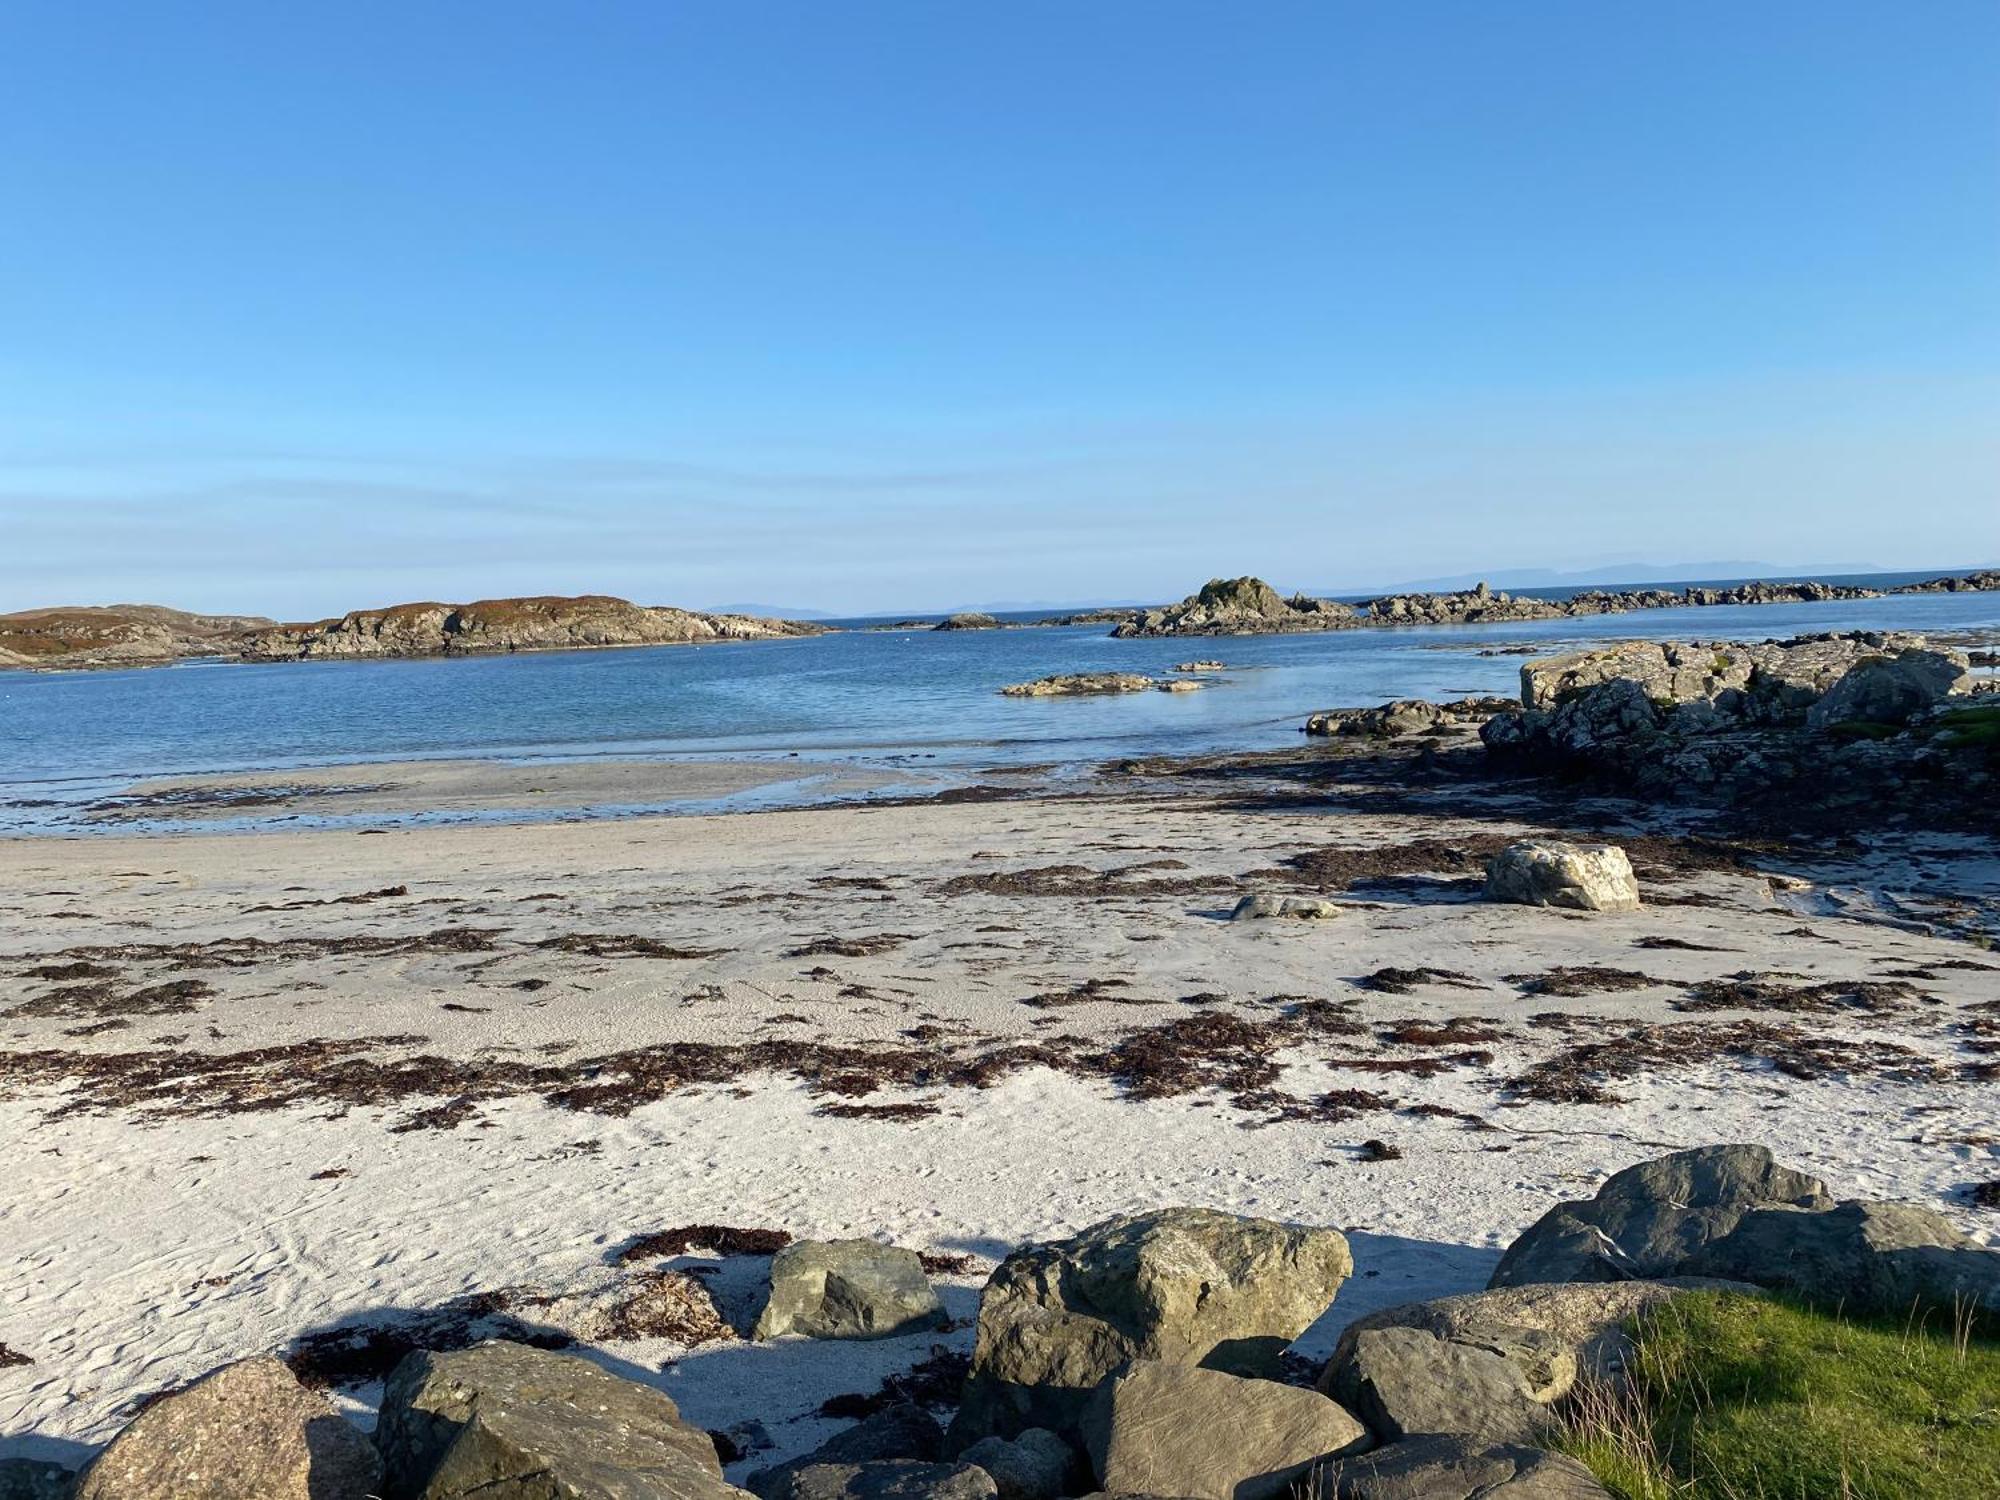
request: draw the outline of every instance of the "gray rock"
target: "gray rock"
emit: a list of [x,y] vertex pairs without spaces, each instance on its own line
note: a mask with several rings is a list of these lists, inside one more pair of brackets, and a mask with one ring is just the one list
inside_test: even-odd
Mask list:
[[[457,1352],[414,1352],[398,1365],[386,1382],[375,1438],[384,1465],[383,1492],[390,1500],[410,1500],[421,1493],[466,1428],[474,1410],[511,1413],[534,1407],[548,1414],[557,1433],[567,1432],[580,1461],[606,1461],[620,1453],[643,1465],[660,1468],[671,1451],[721,1492],[721,1466],[709,1436],[681,1419],[676,1405],[665,1393],[612,1375],[585,1359],[496,1340]],[[522,1421],[484,1431],[477,1444],[479,1452],[524,1451],[547,1432]]]
[[1367,1429],[1339,1404],[1315,1392],[1269,1380],[1249,1379],[1197,1367],[1139,1360],[1106,1380],[1094,1396],[1084,1423],[1085,1445],[1101,1485],[1112,1494],[1151,1490],[1202,1500],[1275,1500],[1317,1462],[1334,1455],[1360,1451],[1372,1443]]
[[771,1500],[997,1500],[998,1491],[991,1476],[983,1469],[967,1463],[930,1463],[907,1461],[883,1461],[858,1464],[824,1464],[808,1466],[792,1473],[784,1487],[774,1493]]
[[1512,1243],[1488,1283],[1497,1288],[1536,1282],[1611,1281],[1676,1275],[1696,1249],[1730,1232],[1745,1213],[1754,1208],[1784,1204],[1807,1208],[1830,1208],[1832,1199],[1819,1180],[1776,1164],[1766,1148],[1752,1145],[1724,1145],[1679,1152],[1628,1168],[1607,1179],[1593,1200],[1561,1203]]
[[61,1465],[22,1458],[0,1458],[0,1500],[70,1500],[76,1475]]
[[305,1389],[282,1362],[265,1355],[227,1366],[151,1404],[88,1466],[75,1487],[76,1500],[236,1500],[251,1494],[262,1500],[363,1500],[379,1491],[381,1466],[366,1436],[338,1415],[323,1395]]
[[1231,921],[1279,918],[1313,920],[1332,918],[1339,914],[1340,908],[1332,902],[1315,898],[1290,897],[1262,893],[1244,896],[1231,912]]
[[1944,700],[1965,676],[1966,662],[1962,656],[1924,649],[1904,649],[1892,655],[1866,656],[1846,672],[1807,713],[1808,727],[1818,728],[1853,721],[1881,724],[1902,724]]
[[1359,1335],[1372,1329],[1403,1327],[1421,1329],[1441,1339],[1488,1351],[1506,1360],[1529,1398],[1546,1405],[1568,1393],[1580,1372],[1609,1376],[1622,1369],[1632,1346],[1623,1326],[1628,1319],[1692,1289],[1756,1291],[1744,1282],[1691,1277],[1613,1282],[1534,1283],[1406,1304],[1362,1316],[1344,1330],[1328,1369],[1344,1363]]
[[1792,1208],[1760,1208],[1744,1214],[1729,1233],[1708,1243],[1686,1262],[1692,1272],[1734,1278],[1803,1295],[1819,1301],[1894,1313],[1908,1313],[1914,1306],[1949,1311],[1965,1305],[2000,1314],[2000,1250],[1987,1249],[1957,1230],[1942,1214],[1916,1204],[1849,1200],[1821,1213]]
[[793,1333],[819,1338],[875,1339],[937,1328],[945,1321],[943,1308],[915,1252],[863,1239],[833,1241],[797,1241],[780,1250],[771,1262],[771,1294],[755,1325],[753,1337],[762,1340]]
[[1582,1463],[1566,1456],[1516,1444],[1494,1444],[1457,1436],[1437,1435],[1414,1438],[1330,1465],[1314,1493],[1322,1500],[1611,1500]]
[[1347,1344],[1321,1377],[1320,1389],[1354,1411],[1380,1439],[1392,1441],[1419,1434],[1450,1433],[1509,1441],[1529,1440],[1541,1426],[1542,1409],[1529,1397],[1513,1365],[1494,1352],[1444,1340],[1417,1328],[1391,1327],[1363,1331]]
[[482,1393],[422,1492],[422,1500],[750,1500],[746,1493],[723,1483],[678,1444],[650,1432],[632,1429],[607,1414],[569,1405],[543,1404],[533,1399],[509,1400]]
[[1353,1267],[1346,1241],[1337,1230],[1289,1225],[1196,1208],[1171,1208],[1108,1220],[1067,1241],[1024,1247],[996,1268],[983,1293],[971,1372],[949,1437],[959,1448],[988,1435],[1010,1436],[1035,1426],[1073,1437],[1083,1408],[1102,1379],[1130,1359],[1148,1359],[1264,1376],[1277,1374],[1280,1351],[1324,1313]]
[[1029,1429],[1011,1440],[990,1436],[972,1445],[959,1455],[960,1461],[976,1465],[991,1475],[998,1489],[999,1500],[1055,1500],[1071,1492],[1072,1482],[1083,1470],[1076,1450],[1059,1436],[1044,1429]]
[[874,1413],[799,1458],[750,1475],[744,1486],[767,1500],[787,1487],[791,1475],[806,1467],[825,1464],[855,1464],[884,1460],[938,1461],[944,1454],[944,1433],[938,1421],[923,1407],[912,1402],[899,1402]]
[[1488,862],[1484,895],[1488,900],[1596,912],[1637,911],[1641,903],[1636,879],[1624,850],[1611,845],[1586,845],[1527,839],[1510,845]]

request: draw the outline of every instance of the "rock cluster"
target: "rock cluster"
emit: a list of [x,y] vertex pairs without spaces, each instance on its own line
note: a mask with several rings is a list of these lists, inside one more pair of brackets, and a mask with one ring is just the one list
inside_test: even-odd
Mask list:
[[1911,809],[1930,815],[1980,802],[1996,768],[1988,733],[1980,732],[1983,696],[1970,694],[1964,654],[1932,648],[1919,637],[1865,633],[1808,637],[1759,644],[1634,642],[1524,664],[1520,707],[1490,718],[1479,733],[1487,751],[1502,762],[1541,772],[1590,778],[1635,795],[1755,806],[1785,797],[1789,807],[1836,815],[1841,808]]
[[1249,576],[1226,580],[1214,579],[1176,605],[1150,610],[1117,626],[1111,635],[1122,638],[1188,635],[1239,635],[1318,631],[1342,628],[1357,623],[1358,613],[1353,606],[1301,595],[1284,598],[1264,580]]
[[[1614,1174],[1591,1199],[1559,1204],[1514,1242],[1485,1291],[1383,1309],[1351,1323],[1313,1385],[1297,1384],[1279,1355],[1330,1307],[1354,1267],[1342,1233],[1182,1207],[1111,1219],[1066,1240],[1023,1247],[996,1268],[983,1291],[971,1367],[949,1431],[915,1401],[888,1404],[807,1454],[729,1484],[713,1437],[687,1423],[670,1397],[582,1358],[502,1341],[407,1355],[387,1379],[372,1442],[272,1357],[247,1359],[155,1400],[78,1475],[26,1460],[0,1460],[0,1494],[38,1500],[552,1500],[1056,1500],[1081,1494],[1275,1500],[1306,1484],[1323,1500],[1605,1500],[1606,1493],[1576,1461],[1546,1450],[1552,1407],[1582,1378],[1619,1379],[1635,1322],[1690,1291],[1780,1289],[1831,1304],[1906,1314],[1968,1306],[2000,1313],[2000,1258],[1918,1205],[1835,1200],[1820,1181],[1777,1164],[1762,1147],[1729,1145],[1678,1152]],[[842,1242],[811,1246],[773,1269],[771,1305],[824,1336],[863,1336],[925,1322],[928,1289],[897,1252]]]
[[1094,696],[1151,691],[1181,692],[1198,689],[1204,684],[1190,679],[1161,679],[1134,673],[1104,672],[1096,673],[1061,674],[1007,686],[999,690],[1003,696],[1028,697]]
[[1397,700],[1374,707],[1326,710],[1310,715],[1302,731],[1313,736],[1358,736],[1376,740],[1416,735],[1445,735],[1461,729],[1477,729],[1497,713],[1511,712],[1517,705],[1512,699],[1481,697],[1434,703],[1423,700]]

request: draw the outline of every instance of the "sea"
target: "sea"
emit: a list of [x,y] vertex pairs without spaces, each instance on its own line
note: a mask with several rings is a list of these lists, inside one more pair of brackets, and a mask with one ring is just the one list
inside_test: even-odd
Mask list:
[[[993,769],[1036,766],[1058,776],[1120,757],[1270,749],[1295,743],[1310,712],[1401,699],[1516,694],[1524,645],[1552,653],[1614,639],[1764,640],[1834,630],[1908,630],[1969,644],[2000,642],[2000,592],[1903,595],[1826,603],[1667,609],[1531,623],[1362,629],[1282,636],[1116,640],[1105,625],[949,632],[877,628],[891,617],[837,621],[828,635],[788,640],[433,659],[246,664],[193,662],[161,668],[57,673],[0,671],[0,833],[79,833],[94,827],[82,811],[142,779],[426,759],[730,759],[799,761],[799,774],[755,795],[758,804],[815,799],[815,766],[836,763],[921,772],[924,786],[964,784]],[[1227,664],[1201,692],[1064,699],[1004,698],[1001,687],[1056,673],[1123,671],[1160,675],[1200,657]],[[1941,575],[1930,571],[1843,579],[1883,586]]]

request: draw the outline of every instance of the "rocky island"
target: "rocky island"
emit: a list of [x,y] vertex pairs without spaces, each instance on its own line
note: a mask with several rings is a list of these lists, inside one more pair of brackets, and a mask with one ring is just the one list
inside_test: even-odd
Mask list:
[[643,606],[610,596],[540,596],[486,600],[468,604],[416,603],[359,611],[312,623],[284,624],[260,617],[195,615],[151,605],[63,608],[0,615],[0,666],[51,669],[151,666],[195,658],[255,662],[334,658],[412,657],[789,638],[825,633],[825,626],[801,622]]

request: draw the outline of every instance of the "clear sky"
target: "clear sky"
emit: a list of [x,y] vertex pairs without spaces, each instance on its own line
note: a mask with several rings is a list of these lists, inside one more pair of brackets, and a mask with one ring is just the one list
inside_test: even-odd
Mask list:
[[1142,0],[283,1],[11,0],[0,6],[0,608],[126,598],[299,617],[397,600],[593,590],[695,606],[745,601],[841,611],[1182,595],[1213,573],[1259,572],[1284,588],[1364,586],[1454,572],[1631,559],[1960,565],[2000,561],[2000,13],[1996,0],[1686,0],[1647,5],[1587,0]]

